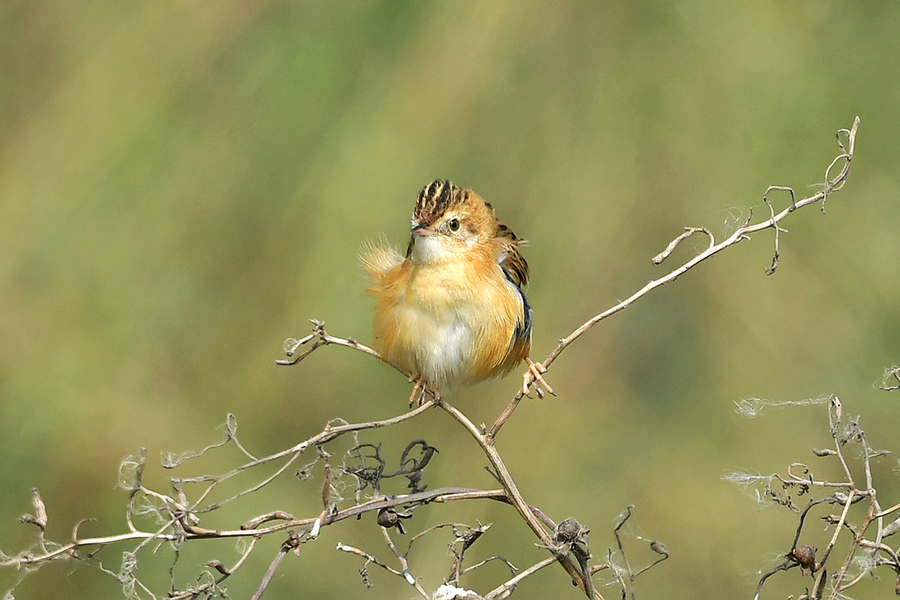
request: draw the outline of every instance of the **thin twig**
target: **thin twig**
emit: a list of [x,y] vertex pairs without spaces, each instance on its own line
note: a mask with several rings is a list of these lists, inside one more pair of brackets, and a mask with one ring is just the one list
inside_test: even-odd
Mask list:
[[522,580],[549,565],[557,562],[558,558],[554,556],[550,556],[528,568],[502,584],[484,596],[484,600],[504,600],[512,594],[516,587]]
[[281,563],[284,559],[288,552],[292,550],[297,551],[300,546],[300,536],[294,532],[290,532],[288,537],[282,545],[263,577],[257,589],[252,596],[250,600],[259,600]]
[[402,569],[401,574],[409,584],[413,586],[425,600],[428,600],[429,596],[410,572],[407,556],[399,551],[391,538],[387,528],[381,527],[382,534],[385,541],[397,559],[400,564]]

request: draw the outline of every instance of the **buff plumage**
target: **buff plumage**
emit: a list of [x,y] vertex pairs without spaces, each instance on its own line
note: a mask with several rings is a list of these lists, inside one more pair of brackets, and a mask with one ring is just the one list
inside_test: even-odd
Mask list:
[[405,256],[384,244],[371,244],[363,249],[362,260],[373,281],[370,291],[377,301],[373,330],[375,347],[386,360],[410,372],[416,385],[410,401],[423,400],[426,387],[439,399],[441,390],[506,374],[524,359],[529,365],[523,392],[535,378],[542,383],[542,368],[528,359],[532,328],[531,309],[522,290],[528,280],[528,265],[519,252],[522,241],[496,217],[493,208],[472,191],[460,188],[445,180],[436,180],[421,190],[417,199],[413,216],[410,242]]

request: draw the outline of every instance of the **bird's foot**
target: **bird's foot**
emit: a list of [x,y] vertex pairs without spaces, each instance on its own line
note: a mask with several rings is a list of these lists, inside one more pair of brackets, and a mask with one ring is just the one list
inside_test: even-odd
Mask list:
[[523,381],[522,394],[530,397],[529,388],[533,383],[539,398],[543,398],[546,392],[554,396],[557,395],[541,375],[548,370],[540,363],[535,363],[526,356],[525,360],[528,365],[528,369],[523,376]]

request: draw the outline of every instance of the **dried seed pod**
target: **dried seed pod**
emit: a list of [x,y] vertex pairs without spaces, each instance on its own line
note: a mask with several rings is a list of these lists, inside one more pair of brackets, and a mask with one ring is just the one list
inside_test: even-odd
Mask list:
[[590,531],[589,528],[582,526],[578,521],[573,518],[567,518],[558,524],[556,530],[554,537],[554,541],[558,544],[565,544],[578,543],[588,545],[589,541],[588,535]]
[[396,512],[394,508],[386,507],[378,511],[377,518],[377,523],[381,526],[387,528],[396,528],[397,532],[401,534],[405,534],[405,532],[401,519],[406,518],[411,518],[411,515],[404,515]]
[[787,556],[789,558],[796,561],[800,566],[804,574],[808,574],[815,571],[816,563],[815,555],[816,549],[809,545],[803,545],[791,551]]

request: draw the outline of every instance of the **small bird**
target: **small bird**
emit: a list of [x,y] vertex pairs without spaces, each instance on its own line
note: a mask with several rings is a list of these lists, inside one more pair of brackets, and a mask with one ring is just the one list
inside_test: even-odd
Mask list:
[[553,391],[542,378],[545,368],[529,359],[532,329],[532,311],[523,291],[530,269],[518,249],[524,243],[504,224],[498,220],[492,207],[471,190],[460,188],[447,180],[435,180],[420,190],[413,214],[410,240],[405,257],[385,243],[369,244],[362,249],[361,260],[374,281],[369,290],[377,300],[373,329],[375,347],[385,360],[409,372],[415,385],[409,402],[422,404],[428,390],[440,401],[441,391],[453,386],[468,384],[507,374],[523,359],[528,365],[523,382],[523,394],[534,382],[539,396]]

